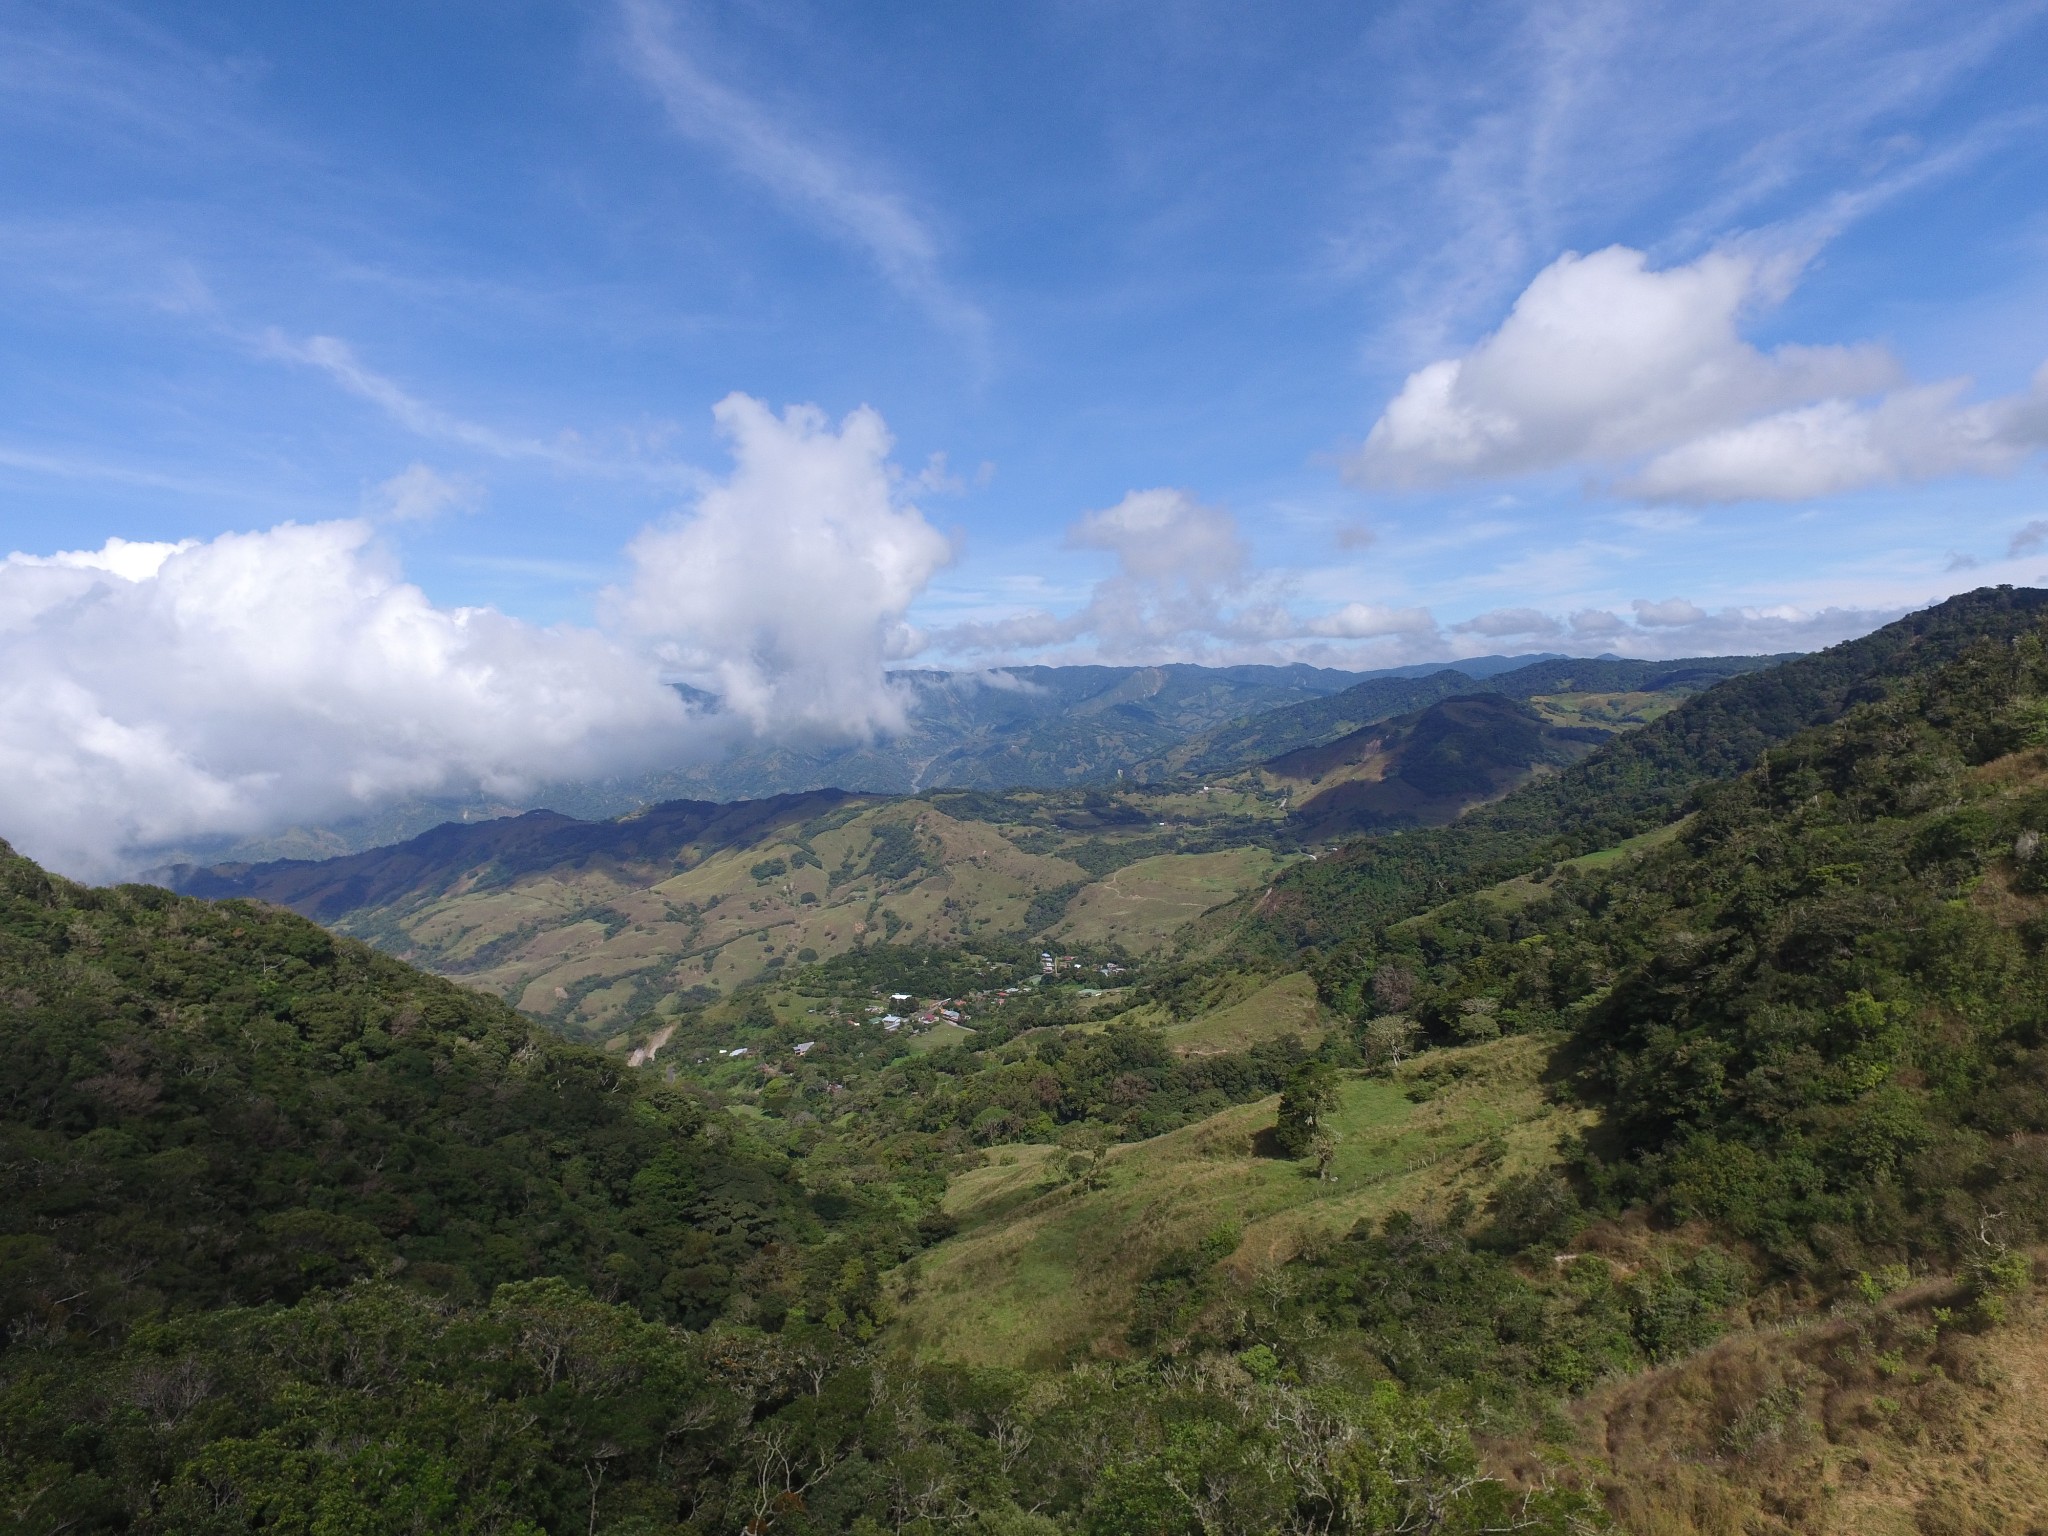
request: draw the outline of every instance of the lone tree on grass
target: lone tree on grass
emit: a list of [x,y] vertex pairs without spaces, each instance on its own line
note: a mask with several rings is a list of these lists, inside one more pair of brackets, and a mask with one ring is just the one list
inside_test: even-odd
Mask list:
[[1280,1146],[1290,1156],[1298,1159],[1314,1152],[1318,1135],[1324,1132],[1323,1120],[1336,1105],[1336,1073],[1327,1063],[1312,1061],[1301,1066],[1290,1080],[1281,1098],[1275,1135]]

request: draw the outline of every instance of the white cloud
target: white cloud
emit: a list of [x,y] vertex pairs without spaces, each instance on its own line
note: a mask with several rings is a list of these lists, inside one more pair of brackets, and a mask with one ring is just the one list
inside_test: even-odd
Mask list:
[[139,545],[111,539],[101,550],[0,561],[0,829],[26,853],[75,875],[104,876],[126,868],[148,847],[210,835],[248,833],[304,817],[348,813],[391,798],[472,788],[508,794],[536,780],[604,772],[625,756],[683,742],[687,712],[653,667],[591,631],[535,628],[487,610],[436,608],[378,555],[367,523],[340,522],[223,536],[204,543]]
[[1113,507],[1084,515],[1069,532],[1068,543],[1075,547],[1105,550],[1116,555],[1121,575],[1135,581],[1209,595],[1238,585],[1249,564],[1249,552],[1229,512],[1201,504],[1183,490],[1158,488],[1131,492]]
[[1632,604],[1637,624],[1646,627],[1676,627],[1696,624],[1708,618],[1706,611],[1684,598],[1674,597],[1655,602],[1642,599],[1634,600]]
[[882,676],[885,662],[915,653],[922,641],[905,623],[906,610],[952,553],[949,543],[913,506],[900,502],[888,457],[892,442],[880,415],[865,407],[850,414],[836,432],[817,409],[797,406],[778,417],[759,401],[736,393],[713,411],[736,459],[731,478],[704,491],[690,515],[640,534],[628,548],[635,570],[627,585],[607,594],[607,612],[615,627],[647,644],[675,674],[721,695],[728,708],[760,730],[797,728],[862,734],[901,727],[905,700]]
[[1500,636],[1565,637],[1578,646],[1643,659],[1816,650],[1866,633],[1900,616],[1906,608],[1727,607],[1711,612],[1686,599],[1675,597],[1656,601],[1640,599],[1631,602],[1634,623],[1609,610],[1588,608],[1572,612],[1566,622],[1534,609],[1502,610],[1452,627],[1452,631]]
[[558,462],[569,456],[560,447],[537,440],[516,437],[453,415],[415,396],[395,381],[365,365],[344,340],[318,334],[299,342],[274,329],[265,333],[262,344],[267,355],[316,368],[352,394],[380,408],[402,427],[422,437],[444,441],[504,459],[532,459]]
[[[473,792],[513,798],[540,782],[615,774],[709,751],[737,732],[862,734],[902,724],[904,700],[884,676],[884,663],[917,647],[903,614],[951,550],[914,508],[897,503],[887,430],[873,411],[856,411],[836,431],[808,407],[777,417],[758,401],[734,395],[715,409],[737,461],[676,523],[644,531],[630,548],[634,580],[606,597],[609,629],[534,626],[485,608],[440,608],[400,576],[366,520],[294,525],[173,544],[110,540],[99,549],[0,560],[0,836],[64,872],[98,878],[136,868],[156,848],[360,812],[392,799]],[[721,693],[726,707],[709,716],[689,710],[670,684],[679,677]],[[441,483],[399,476],[417,492]]]
[[1490,638],[1529,637],[1547,638],[1562,633],[1562,626],[1552,617],[1532,608],[1510,608],[1490,611],[1451,626],[1452,632],[1474,634]]
[[1084,514],[1068,529],[1067,546],[1113,554],[1116,568],[1093,585],[1085,603],[1063,616],[1041,609],[947,626],[933,635],[934,645],[957,654],[1010,654],[1088,641],[1086,648],[1059,658],[1133,662],[1217,660],[1219,642],[1234,657],[1290,636],[1311,633],[1262,584],[1235,519],[1227,510],[1201,503],[1183,489],[1151,488],[1130,492],[1112,507]]
[[1802,498],[1890,482],[2006,470],[2048,439],[2048,370],[2028,395],[1979,405],[1960,404],[1966,380],[1904,388],[1902,368],[1883,348],[1785,345],[1767,353],[1741,338],[1743,317],[1782,296],[1793,268],[1737,251],[1715,251],[1685,265],[1653,272],[1641,252],[1617,246],[1584,256],[1562,255],[1531,282],[1498,330],[1463,357],[1438,360],[1412,374],[1373,427],[1350,470],[1372,484],[1410,486],[1534,472],[1575,464],[1621,474],[1620,491],[1653,500],[1702,502]]
[[1625,621],[1611,611],[1589,608],[1571,613],[1569,621],[1574,636],[1604,636],[1624,632],[1628,627]]
[[2009,427],[2016,415],[2009,402],[1967,406],[1957,403],[1964,381],[1900,390],[1870,406],[1836,398],[1711,433],[1657,455],[1622,488],[1648,498],[1693,502],[1811,498],[1877,485],[1925,480],[1958,473],[1993,474],[2013,468],[2031,445]]
[[448,477],[422,463],[415,463],[376,487],[370,499],[372,513],[394,522],[430,521],[451,510],[472,511],[482,504],[482,487],[466,477]]
[[631,477],[665,485],[698,484],[698,473],[686,465],[593,453],[575,434],[566,433],[554,441],[525,437],[462,418],[416,395],[398,382],[365,364],[345,340],[320,334],[298,341],[273,328],[260,337],[261,352],[268,357],[315,368],[352,395],[377,407],[402,428],[422,438],[466,448],[501,460],[539,462],[569,472],[612,478]]
[[861,249],[892,284],[949,328],[978,345],[986,338],[986,317],[957,295],[941,275],[937,238],[901,196],[881,185],[878,178],[803,138],[733,86],[712,76],[680,43],[671,14],[654,0],[623,0],[627,63],[657,94],[676,130],[718,151],[794,209],[818,222],[828,233]]
[[1310,619],[1304,626],[1304,632],[1314,636],[1349,639],[1368,639],[1395,636],[1434,637],[1439,626],[1426,608],[1397,609],[1351,601],[1332,613]]

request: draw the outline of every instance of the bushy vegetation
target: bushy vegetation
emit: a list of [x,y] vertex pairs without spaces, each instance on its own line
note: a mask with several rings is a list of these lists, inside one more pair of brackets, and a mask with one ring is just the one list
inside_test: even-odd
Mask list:
[[1014,1373],[900,1367],[786,1337],[723,1329],[694,1334],[657,1325],[557,1280],[504,1285],[484,1306],[460,1308],[381,1281],[314,1295],[289,1308],[202,1313],[138,1330],[123,1347],[79,1360],[15,1355],[0,1412],[1,1471],[13,1529],[215,1532],[991,1532],[1317,1532],[1578,1530],[1591,1501],[1571,1492],[1515,1489],[1481,1475],[1469,1437],[1425,1397],[1328,1373],[1311,1384],[1284,1378],[1261,1362],[1214,1361],[1197,1372],[1099,1368],[1040,1383]]
[[1913,673],[1937,667],[1983,639],[2008,640],[2030,631],[2048,600],[2048,592],[1997,587],[1967,594],[1830,650],[1731,678],[1689,700],[1652,724],[1624,735],[1564,772],[1537,780],[1448,827],[1362,838],[1331,858],[1293,867],[1258,904],[1244,934],[1247,946],[1272,956],[1290,957],[1303,948],[1342,950],[1415,911],[1557,861],[1605,848],[1671,820],[1701,784],[1731,777],[1753,765],[1764,750],[1882,694]]
[[1559,872],[1536,900],[1509,911],[1484,898],[1453,903],[1420,920],[1390,925],[1354,949],[1335,990],[1365,1018],[1392,1001],[1442,1042],[1519,1029],[1564,1029],[1573,1080],[1607,1115],[1579,1156],[1588,1195],[1610,1210],[1643,1201],[1679,1220],[1701,1218],[1759,1249],[1778,1269],[1829,1284],[1881,1261],[1967,1262],[1984,1250],[2040,1239],[2048,1189],[2048,903],[2041,900],[2040,834],[2048,819],[2048,668],[2039,636],[1980,643],[1956,661],[1774,751],[1740,780],[1704,791],[1674,841],[1609,870]]

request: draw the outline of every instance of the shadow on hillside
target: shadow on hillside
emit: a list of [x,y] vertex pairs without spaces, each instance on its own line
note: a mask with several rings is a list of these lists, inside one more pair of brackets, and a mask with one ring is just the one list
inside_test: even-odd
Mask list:
[[1266,1127],[1254,1133],[1250,1139],[1251,1153],[1255,1157],[1286,1161],[1294,1161],[1293,1157],[1282,1145],[1279,1139],[1277,1127]]

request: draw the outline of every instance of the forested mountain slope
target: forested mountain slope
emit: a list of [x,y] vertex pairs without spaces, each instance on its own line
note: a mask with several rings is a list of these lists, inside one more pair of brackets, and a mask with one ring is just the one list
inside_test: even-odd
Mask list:
[[1560,767],[1580,759],[1615,733],[1603,726],[1559,726],[1528,705],[1496,693],[1450,697],[1419,711],[1373,724],[1324,744],[1288,753],[1262,764],[1262,778],[1290,787],[1289,826],[1304,838],[1321,839],[1407,825],[1422,826],[1449,823],[1475,804],[1499,797],[1540,769]]
[[1627,695],[1683,697],[1732,676],[1777,665],[1788,656],[1694,658],[1664,662],[1606,658],[1542,658],[1521,666],[1479,675],[1450,667],[1418,677],[1375,677],[1318,698],[1280,705],[1190,738],[1131,770],[1143,779],[1221,776],[1276,756],[1325,744],[1362,728],[1454,696],[1493,693],[1524,700],[1547,696]]
[[1981,639],[2009,639],[2029,631],[2048,604],[2048,590],[1989,588],[1962,595],[1826,651],[1723,681],[1554,777],[1539,780],[1445,828],[1359,839],[1337,856],[1294,868],[1249,915],[1244,940],[1273,954],[1290,954],[1304,946],[1341,945],[1421,906],[1563,859],[1613,845],[1677,816],[1696,786],[1741,772],[1768,747],[1885,692],[1914,671],[1938,667]]
[[427,975],[276,908],[241,902],[211,904],[136,885],[100,890],[65,882],[0,848],[0,979],[7,1069],[0,1074],[1,1308],[17,1337],[109,1334],[164,1310],[294,1298],[310,1287],[398,1269],[443,1295],[474,1296],[505,1280],[557,1274],[642,1303],[657,1315],[707,1319],[731,1296],[735,1273],[761,1245],[816,1226],[777,1157],[753,1155],[730,1137],[704,1137],[704,1113],[688,1098],[625,1078],[616,1061],[569,1043],[490,998]]
[[1043,1378],[908,1364],[873,1346],[882,1275],[922,1241],[912,1223],[944,1183],[936,1139],[898,1136],[882,1162],[796,1118],[756,1136],[719,1100],[555,1039],[505,1009],[271,908],[183,899],[149,887],[85,890],[0,853],[0,1175],[0,1512],[21,1532],[379,1532],[629,1533],[1130,1530],[1180,1524],[1191,1469],[1243,1530],[1574,1530],[1590,1501],[1486,1476],[1455,1410],[1367,1378],[1325,1376],[1312,1387],[1227,1361],[1199,1375],[1100,1370]]

